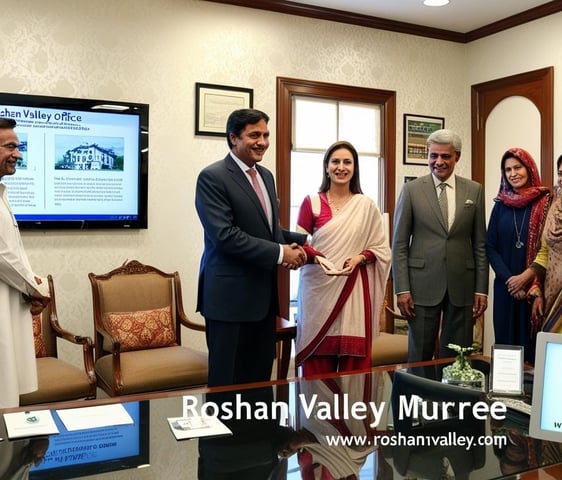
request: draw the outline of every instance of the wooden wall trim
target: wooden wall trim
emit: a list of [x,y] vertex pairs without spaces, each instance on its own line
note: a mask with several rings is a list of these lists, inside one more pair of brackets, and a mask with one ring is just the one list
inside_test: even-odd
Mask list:
[[553,147],[554,97],[554,67],[549,67],[489,81],[471,86],[472,146],[472,178],[484,186],[485,182],[485,151],[486,121],[490,113],[500,101],[512,96],[521,96],[533,102],[539,112],[541,121],[540,130],[541,155],[540,160],[542,185],[553,186],[553,171],[554,151]]
[[505,30],[554,14],[562,11],[562,0],[555,0],[501,20],[471,31],[465,34],[464,43],[468,43]]
[[285,0],[203,0],[216,3],[226,4],[318,19],[325,20],[377,29],[461,43],[467,43],[552,14],[562,11],[562,0],[555,0],[466,33],[458,32],[419,25],[356,13],[322,7],[307,5]]

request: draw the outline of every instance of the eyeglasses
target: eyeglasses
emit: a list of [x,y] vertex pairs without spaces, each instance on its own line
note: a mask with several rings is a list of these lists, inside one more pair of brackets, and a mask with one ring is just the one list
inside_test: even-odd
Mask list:
[[0,145],[0,147],[1,147],[11,152],[16,151],[14,150],[19,149],[19,145],[14,143],[6,143],[8,144]]

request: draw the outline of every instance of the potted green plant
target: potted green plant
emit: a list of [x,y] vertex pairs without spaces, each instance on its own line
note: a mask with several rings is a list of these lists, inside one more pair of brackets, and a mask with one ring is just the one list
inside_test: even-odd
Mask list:
[[474,347],[464,347],[454,344],[448,344],[447,347],[455,351],[457,355],[454,363],[444,368],[442,376],[442,382],[445,383],[463,386],[476,387],[481,388],[484,380],[484,375],[480,370],[473,369],[467,357],[468,355],[476,350]]

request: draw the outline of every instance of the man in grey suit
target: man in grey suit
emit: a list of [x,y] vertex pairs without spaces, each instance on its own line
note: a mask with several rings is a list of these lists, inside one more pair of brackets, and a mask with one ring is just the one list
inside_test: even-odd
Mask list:
[[453,174],[455,166],[461,156],[461,139],[456,133],[443,129],[432,133],[427,141],[430,174],[404,184],[395,211],[392,253],[392,269],[398,308],[409,322],[408,362],[432,359],[440,326],[439,357],[455,356],[455,352],[446,347],[450,342],[464,347],[472,345],[474,320],[485,312],[487,305],[488,279],[488,263],[485,250],[486,233],[484,195],[482,186],[476,182]]
[[200,266],[197,310],[205,317],[207,346],[209,351],[209,386],[265,381],[270,379],[275,350],[276,316],[279,312],[277,282],[277,265],[293,269],[302,266],[307,260],[302,246],[307,236],[280,229],[278,207],[273,174],[259,164],[269,145],[268,115],[258,110],[244,109],[232,112],[227,121],[227,141],[231,151],[227,156],[203,169],[197,179],[195,204],[204,232],[204,249]]

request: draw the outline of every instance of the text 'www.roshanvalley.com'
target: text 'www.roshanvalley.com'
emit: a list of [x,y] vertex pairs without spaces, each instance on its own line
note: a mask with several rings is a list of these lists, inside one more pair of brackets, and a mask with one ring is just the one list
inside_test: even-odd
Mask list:
[[449,432],[448,434],[440,435],[412,435],[410,436],[399,433],[392,435],[369,436],[363,435],[351,436],[325,435],[326,444],[330,446],[343,446],[354,447],[358,446],[369,447],[373,446],[392,447],[400,446],[409,447],[461,447],[468,450],[476,446],[493,446],[501,448],[506,446],[508,440],[506,436],[500,435],[484,435],[480,436],[464,435],[460,435],[455,432]]

